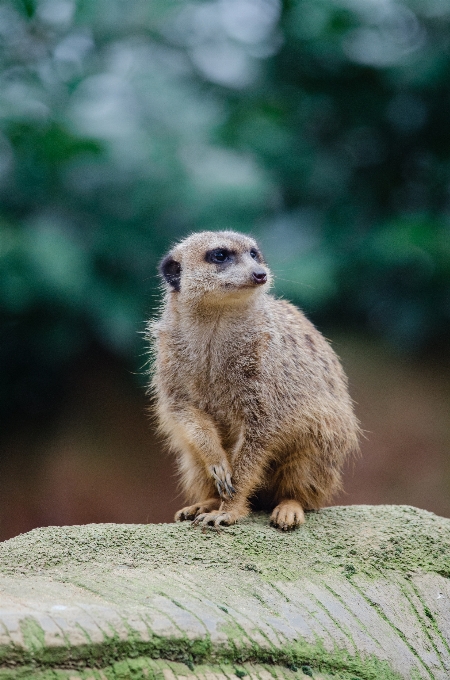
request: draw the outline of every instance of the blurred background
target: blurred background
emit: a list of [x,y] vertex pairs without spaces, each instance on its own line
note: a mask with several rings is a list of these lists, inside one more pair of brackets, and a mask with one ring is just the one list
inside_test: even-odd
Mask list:
[[444,0],[0,0],[0,540],[42,525],[93,522],[168,522],[181,504],[171,459],[153,433],[145,396],[147,351],[142,335],[146,319],[158,312],[157,262],[174,241],[194,230],[232,228],[256,235],[276,276],[275,292],[297,303],[333,343],[344,364],[365,434],[362,457],[346,467],[345,490],[336,503],[409,503],[450,517],[450,4]]

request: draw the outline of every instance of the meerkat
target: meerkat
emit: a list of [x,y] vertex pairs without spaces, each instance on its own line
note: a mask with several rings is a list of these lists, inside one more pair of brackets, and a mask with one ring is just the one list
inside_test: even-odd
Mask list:
[[176,455],[182,487],[189,504],[176,512],[175,521],[192,520],[194,525],[231,525],[247,515],[252,507],[270,510],[272,525],[282,530],[291,530],[304,522],[304,511],[321,508],[341,486],[341,470],[344,460],[358,448],[359,428],[347,387],[347,380],[336,354],[322,335],[297,307],[268,293],[273,277],[255,240],[232,231],[193,233],[174,247],[159,265],[165,291],[161,316],[148,324],[155,354],[152,388],[160,430]]

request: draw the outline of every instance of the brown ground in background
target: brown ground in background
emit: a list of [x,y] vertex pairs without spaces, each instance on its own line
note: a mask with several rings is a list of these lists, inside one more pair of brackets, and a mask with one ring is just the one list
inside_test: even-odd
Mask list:
[[[151,433],[144,395],[134,387],[131,376],[109,361],[95,357],[87,360],[75,371],[70,396],[57,423],[43,436],[27,429],[4,442],[0,450],[0,540],[5,539],[39,526],[104,522],[141,523],[170,521],[180,505],[172,461]],[[357,404],[357,412],[367,437],[362,443],[362,456],[346,467],[345,492],[335,499],[336,504],[364,503],[368,504],[391,503],[413,505],[450,517],[450,374],[442,362],[411,362],[388,354],[379,347],[362,340],[341,338],[333,342],[349,376],[351,393]]]
[[448,365],[441,361],[415,362],[389,355],[379,347],[360,341],[346,339],[333,344],[341,357],[349,377],[351,394],[356,403],[356,409],[366,436],[361,443],[362,456],[347,467],[344,484],[346,492],[335,499],[336,504],[370,503],[410,504],[450,518],[450,374]]

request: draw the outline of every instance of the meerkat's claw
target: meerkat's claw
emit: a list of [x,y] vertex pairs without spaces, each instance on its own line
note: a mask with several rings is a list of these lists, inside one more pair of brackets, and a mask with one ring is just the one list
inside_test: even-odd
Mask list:
[[211,511],[219,509],[220,505],[220,500],[216,498],[212,498],[201,501],[190,506],[187,506],[181,509],[176,513],[174,518],[175,522],[195,519],[199,514],[204,514]]
[[176,512],[174,519],[175,522],[179,522],[191,519],[196,516],[189,513],[190,508],[186,507]]
[[214,526],[217,527],[221,525],[230,526],[228,525],[234,524],[236,520],[234,519],[230,513],[222,513],[218,515],[214,521]]
[[224,486],[222,482],[218,479],[217,478],[215,484],[220,497],[222,498],[226,497],[226,494],[224,492]]
[[205,527],[208,523],[209,522],[205,522],[205,518],[212,513],[203,513],[198,515],[197,515],[193,521],[191,526],[194,527],[199,526],[200,524]]
[[219,494],[222,499],[231,499],[236,492],[231,482],[231,476],[230,472],[226,472],[226,470],[222,464],[211,467],[211,473],[215,480],[216,487]]
[[227,499],[232,499],[236,492],[235,488],[231,485],[232,484],[227,482],[223,485],[224,487],[225,493],[222,494],[222,498]]
[[236,491],[232,484],[231,479],[231,474],[227,472],[226,477],[227,490],[230,497],[231,498],[235,495]]
[[217,511],[215,512],[204,513],[197,516],[192,523],[192,526],[197,526],[201,525],[203,527],[210,526],[214,527],[218,527],[222,525],[228,526],[235,523],[237,518],[231,513]]

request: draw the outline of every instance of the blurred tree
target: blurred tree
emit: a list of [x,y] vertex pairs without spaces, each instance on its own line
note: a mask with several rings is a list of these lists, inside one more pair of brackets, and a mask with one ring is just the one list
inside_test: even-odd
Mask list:
[[446,121],[449,104],[450,6],[443,0],[412,0],[405,2],[366,0],[233,0],[77,0],[2,0],[0,7],[0,359],[0,412],[4,423],[21,409],[39,415],[57,396],[67,363],[94,342],[135,365],[141,361],[138,331],[155,303],[157,260],[173,240],[194,229],[231,227],[259,235],[278,279],[277,291],[297,301],[319,321],[355,322],[371,328],[408,352],[430,348],[450,331],[450,232],[449,223],[450,129]]

